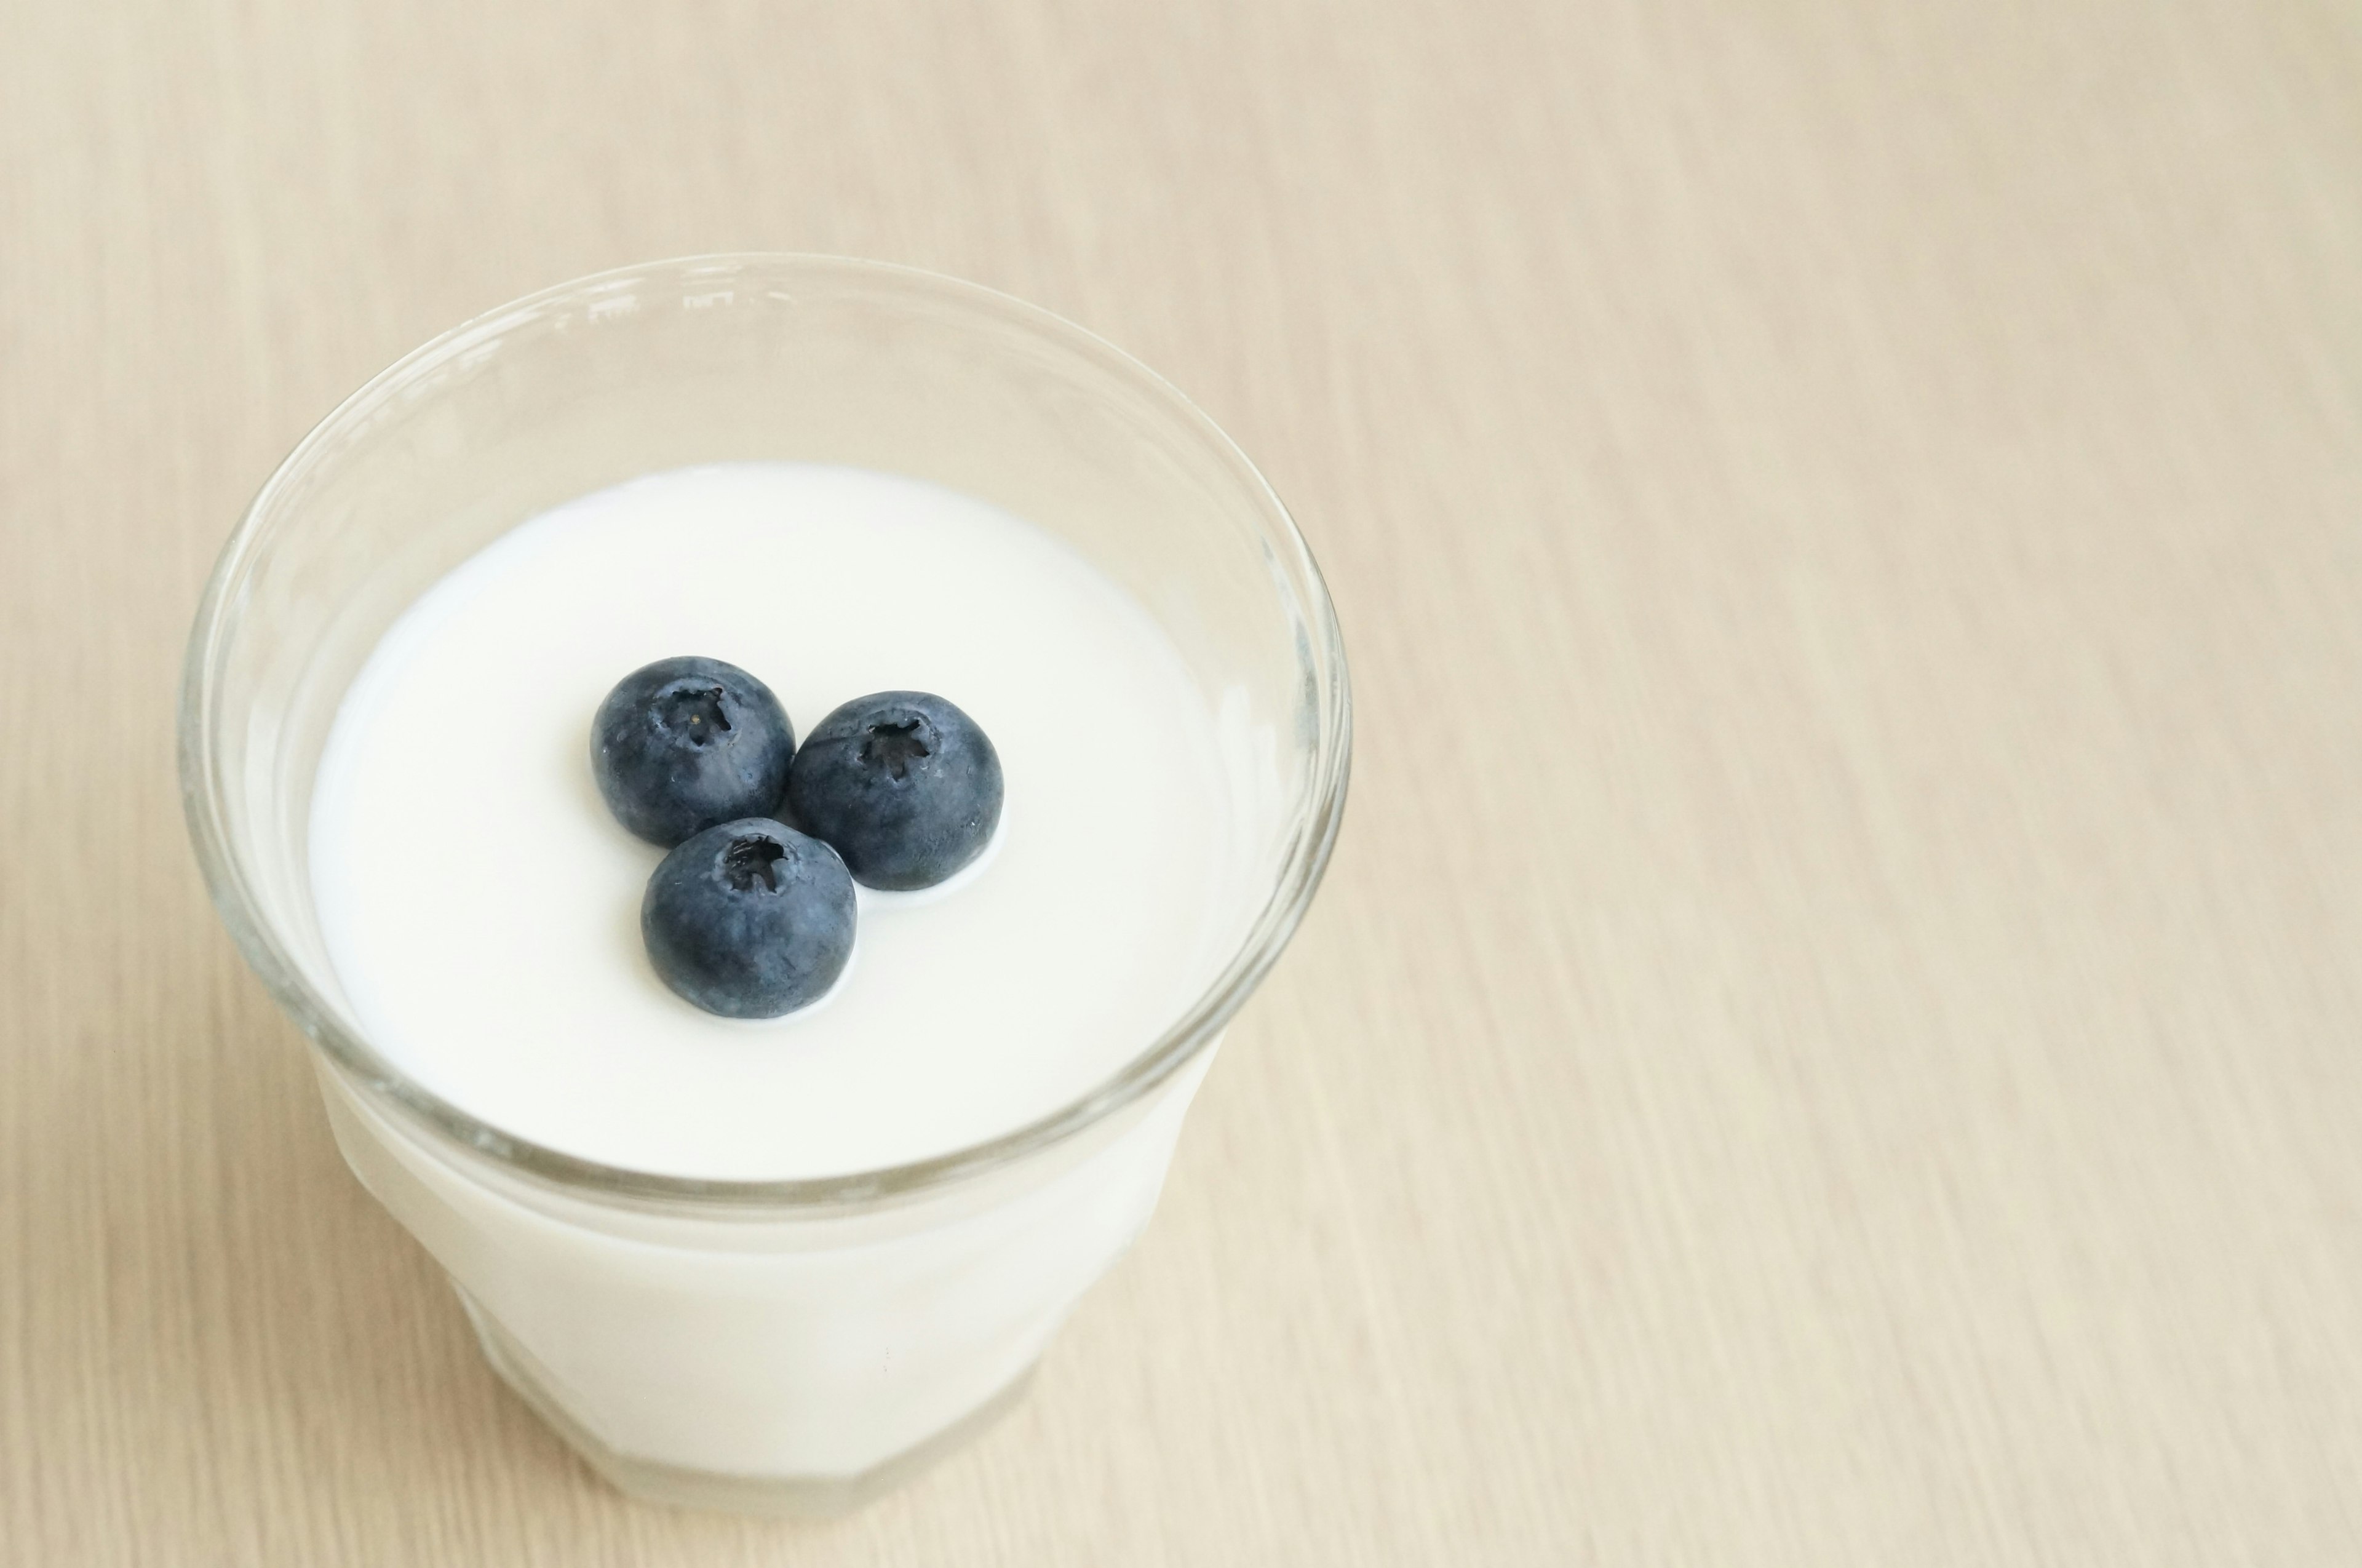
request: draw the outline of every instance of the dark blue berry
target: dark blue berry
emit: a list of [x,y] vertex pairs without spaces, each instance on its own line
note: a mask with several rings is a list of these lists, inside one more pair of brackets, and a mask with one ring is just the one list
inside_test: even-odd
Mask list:
[[796,744],[789,718],[773,692],[754,676],[725,662],[692,657],[661,659],[629,675],[613,689],[598,710],[590,743],[592,767],[602,795],[617,819],[635,834],[661,845],[675,845],[713,824],[777,812]]
[[835,982],[850,957],[855,932],[855,893],[844,865],[831,846],[767,818],[749,818],[709,827],[667,854],[649,880],[640,917],[644,940],[654,968],[676,993],[707,1011],[732,1018],[777,1017],[817,1000]]
[[788,801],[800,826],[834,846],[857,881],[880,889],[913,889],[941,883],[975,859],[987,845],[999,819],[1003,794],[1001,766],[989,738],[963,711],[941,697],[917,691],[886,691],[857,699],[834,710],[811,732],[790,767]]

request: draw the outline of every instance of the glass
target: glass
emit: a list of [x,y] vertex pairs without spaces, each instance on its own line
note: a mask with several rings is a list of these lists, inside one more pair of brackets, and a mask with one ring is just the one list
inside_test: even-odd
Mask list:
[[[1322,874],[1344,803],[1350,747],[1348,674],[1330,602],[1305,543],[1266,483],[1209,419],[1142,365],[1075,326],[991,291],[906,269],[825,257],[740,255],[651,263],[557,286],[444,335],[378,376],[313,430],[265,484],[225,549],[192,630],[179,721],[187,820],[215,903],[249,962],[310,1040],[336,1139],[353,1171],[448,1271],[491,1364],[590,1462],[626,1492],[679,1504],[801,1512],[851,1507],[957,1443],[1013,1401],[1059,1322],[1150,1218],[1185,1111],[1226,1023],[1286,944]],[[913,475],[985,499],[1057,534],[1133,594],[1166,628],[1215,705],[1239,835],[1230,854],[1235,943],[1194,1004],[1091,1093],[1005,1136],[922,1162],[816,1179],[723,1182],[603,1165],[516,1138],[409,1080],[357,1026],[318,930],[307,856],[313,774],[342,695],[386,628],[428,586],[503,531],[554,504],[646,472],[740,458],[825,461]]]

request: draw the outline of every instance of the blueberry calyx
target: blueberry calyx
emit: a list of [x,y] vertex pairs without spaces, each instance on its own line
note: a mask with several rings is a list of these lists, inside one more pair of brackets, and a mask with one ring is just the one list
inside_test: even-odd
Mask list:
[[766,891],[777,891],[780,881],[776,867],[786,856],[785,847],[770,837],[759,834],[734,839],[723,854],[723,873],[735,892],[751,892],[758,881]]
[[866,726],[862,757],[869,766],[886,767],[897,780],[907,778],[910,762],[933,756],[933,749],[920,733],[925,722],[921,717],[900,722],[885,721]]
[[657,710],[659,723],[668,732],[701,749],[731,733],[723,687],[695,682],[675,682],[659,694]]

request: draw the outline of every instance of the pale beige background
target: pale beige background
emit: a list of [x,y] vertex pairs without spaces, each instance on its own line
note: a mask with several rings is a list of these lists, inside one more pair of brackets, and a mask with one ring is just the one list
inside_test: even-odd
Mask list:
[[[1808,3],[582,4],[580,0],[0,0],[0,1561],[12,1564],[2327,1564],[2362,1562],[2362,17],[2351,3]],[[1161,367],[1240,438],[1297,509],[1336,587],[1362,702],[1356,791],[1326,894],[1209,1080],[1154,1230],[1076,1319],[1020,1415],[910,1491],[844,1524],[796,1528],[657,1512],[607,1495],[483,1371],[433,1269],[338,1167],[297,1044],[212,918],[180,834],[169,734],[181,637],[209,560],[248,494],[311,419],[415,340],[528,288],[624,260],[729,247],[857,252],[966,274],[1070,314]]]

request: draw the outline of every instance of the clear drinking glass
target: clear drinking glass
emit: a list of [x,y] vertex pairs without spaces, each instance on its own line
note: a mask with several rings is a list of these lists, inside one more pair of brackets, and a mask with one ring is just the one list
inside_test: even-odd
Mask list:
[[[818,257],[742,255],[650,263],[554,287],[453,330],[382,372],[313,430],[265,484],[223,553],[192,631],[179,722],[186,817],[216,905],[251,965],[309,1037],[337,1142],[355,1173],[448,1271],[491,1364],[592,1464],[625,1491],[676,1504],[823,1512],[855,1504],[955,1445],[1013,1400],[1059,1322],[1149,1219],[1187,1107],[1225,1025],[1291,935],[1324,868],[1345,798],[1351,734],[1346,666],[1330,602],[1305,543],[1266,483],[1207,417],[1142,365],[1079,328],[997,293],[903,268]],[[412,1081],[361,1031],[326,954],[314,904],[307,838],[315,770],[342,694],[386,628],[425,588],[501,533],[552,505],[646,472],[738,458],[824,461],[908,474],[985,499],[1057,534],[1129,591],[1171,634],[1215,708],[1238,833],[1229,851],[1234,941],[1194,1003],[1089,1094],[999,1138],[922,1162],[817,1179],[718,1182],[604,1165],[516,1138]]]

